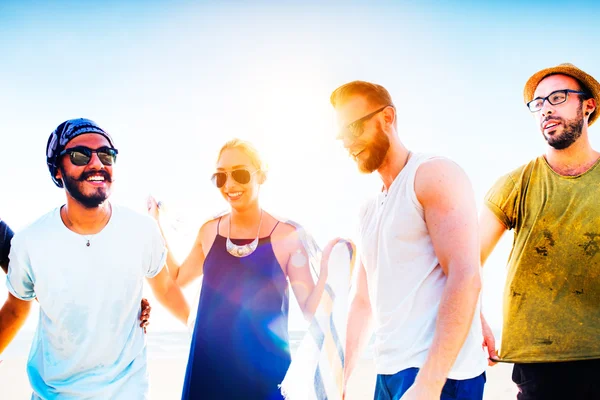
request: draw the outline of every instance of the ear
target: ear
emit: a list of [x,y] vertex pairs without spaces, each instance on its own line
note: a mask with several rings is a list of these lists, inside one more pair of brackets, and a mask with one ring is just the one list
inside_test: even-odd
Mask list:
[[591,115],[596,109],[597,104],[594,98],[589,98],[591,99],[586,100],[584,106],[584,114],[587,115]]
[[390,126],[393,126],[396,116],[396,110],[395,108],[390,106],[384,109],[383,113],[386,124]]
[[258,182],[260,185],[264,184],[267,178],[267,173],[263,171],[259,171],[257,174]]
[[60,168],[61,167],[57,167],[55,174],[56,175],[54,175],[57,180],[62,180],[62,172]]
[[57,181],[62,182],[63,182],[62,162],[62,160],[57,160],[55,166],[56,164],[56,170],[54,176]]

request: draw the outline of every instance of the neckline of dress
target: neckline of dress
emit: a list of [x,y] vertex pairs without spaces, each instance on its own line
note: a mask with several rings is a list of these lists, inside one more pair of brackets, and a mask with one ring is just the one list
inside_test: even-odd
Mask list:
[[[257,238],[230,238],[230,240],[235,241],[233,240],[248,241],[252,241],[256,239]],[[270,239],[272,235],[268,235],[270,236],[262,237],[258,237],[259,241],[266,239]],[[222,235],[219,233],[217,233],[217,236],[227,239],[227,237]]]

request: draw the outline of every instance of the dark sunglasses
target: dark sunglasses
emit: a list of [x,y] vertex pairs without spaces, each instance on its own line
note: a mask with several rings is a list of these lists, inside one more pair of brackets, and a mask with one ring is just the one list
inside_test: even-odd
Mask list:
[[234,180],[240,184],[246,184],[250,182],[251,178],[258,170],[251,172],[245,169],[237,169],[230,172],[217,172],[212,175],[211,179],[217,188],[220,188],[224,186],[227,180],[229,174]]
[[382,107],[348,124],[342,129],[341,129],[336,138],[336,139],[340,140],[346,138],[355,139],[361,136],[364,132],[364,123],[388,107],[395,107],[390,104]]
[[112,166],[116,161],[118,151],[117,149],[108,147],[102,147],[95,150],[84,146],[78,146],[66,149],[65,149],[59,153],[58,157],[68,154],[70,158],[71,163],[76,166],[84,166],[89,164],[93,153],[96,153],[102,164],[106,166]]

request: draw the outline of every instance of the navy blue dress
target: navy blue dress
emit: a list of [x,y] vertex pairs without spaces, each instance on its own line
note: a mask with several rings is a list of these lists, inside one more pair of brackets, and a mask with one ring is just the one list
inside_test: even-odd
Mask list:
[[[286,278],[275,256],[269,236],[259,239],[257,250],[248,256],[240,258],[230,255],[226,249],[226,238],[218,234],[204,262],[204,275],[183,390],[182,399],[250,399],[263,400],[282,399],[278,386],[282,381],[291,362],[288,333],[288,286]],[[238,246],[252,241],[232,240]]]

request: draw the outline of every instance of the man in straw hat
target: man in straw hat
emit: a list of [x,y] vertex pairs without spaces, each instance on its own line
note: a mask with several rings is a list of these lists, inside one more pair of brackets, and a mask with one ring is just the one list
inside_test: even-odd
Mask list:
[[518,399],[600,399],[600,208],[598,204],[600,193],[600,153],[590,146],[588,128],[598,117],[597,105],[600,98],[600,84],[590,75],[571,64],[562,64],[536,72],[525,84],[524,100],[547,144],[546,153],[500,178],[487,194],[480,219],[482,264],[486,260],[505,230],[514,229],[514,241],[508,264],[508,275],[504,293],[504,322],[500,354],[496,355],[494,338],[484,320],[485,340],[491,360],[514,363],[513,378],[519,389]]
[[32,399],[146,399],[149,387],[144,333],[138,322],[144,278],[146,278],[158,301],[183,322],[187,321],[189,309],[181,290],[171,279],[165,267],[166,249],[157,224],[149,217],[110,203],[117,152],[110,135],[91,120],[81,118],[62,122],[47,141],[46,159],[52,181],[66,192],[66,204],[56,208],[16,234],[11,242],[7,281],[9,296],[0,313],[0,352],[10,342],[27,317],[32,299],[37,299],[40,306],[39,322],[29,358],[27,371],[33,392]]
[[370,335],[370,326],[375,327],[376,400],[450,399],[481,400],[485,379],[486,355],[481,346],[482,335],[479,308],[480,281],[479,248],[475,200],[469,179],[460,167],[448,159],[409,151],[401,142],[397,129],[398,113],[387,90],[380,85],[361,81],[354,81],[341,86],[332,93],[330,100],[336,112],[340,128],[338,137],[362,173],[379,173],[383,188],[361,212],[360,231],[362,250],[349,312],[346,344],[345,375],[349,377]]

